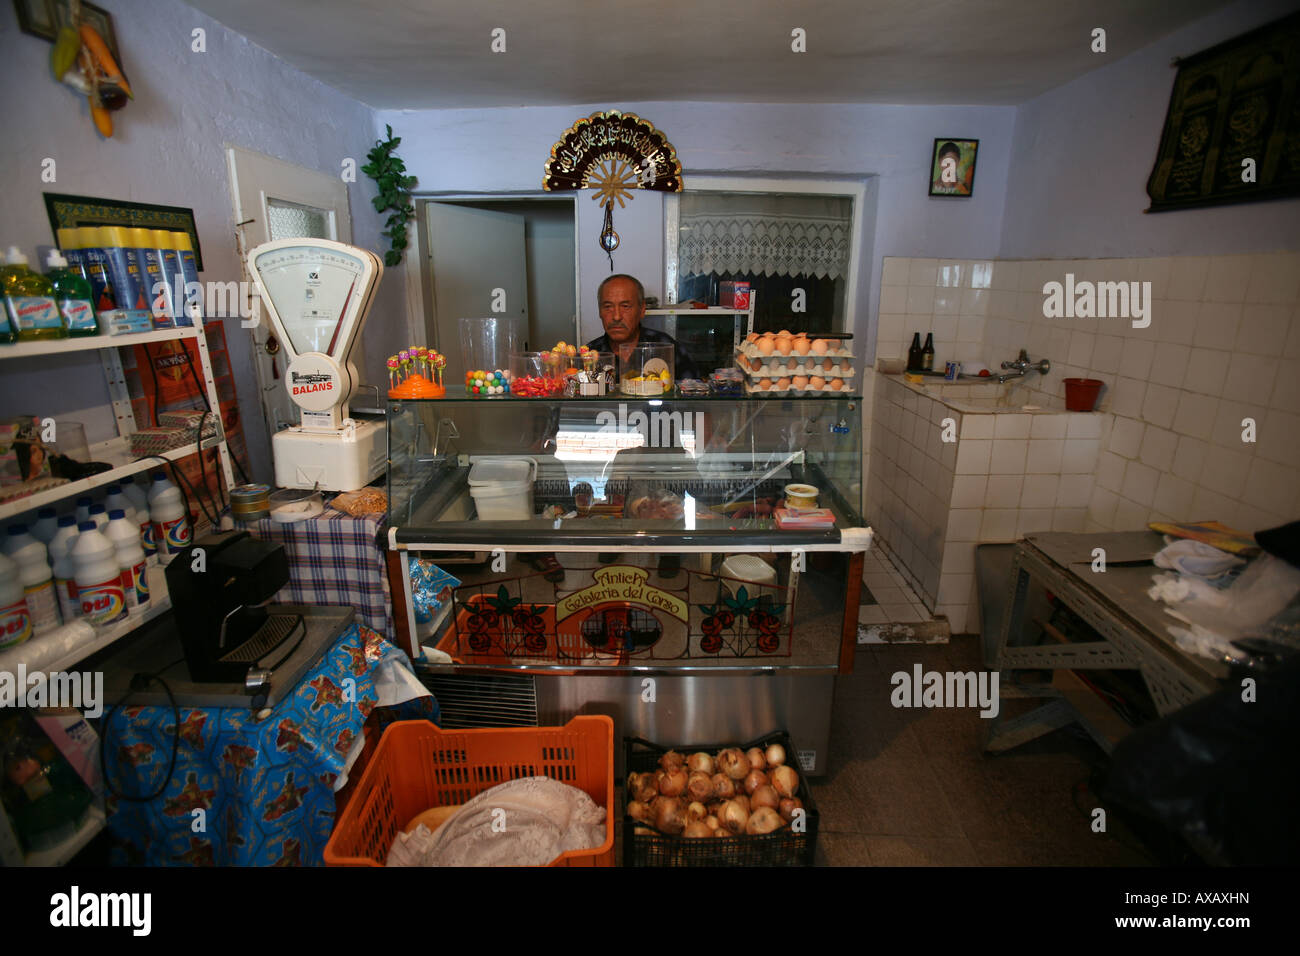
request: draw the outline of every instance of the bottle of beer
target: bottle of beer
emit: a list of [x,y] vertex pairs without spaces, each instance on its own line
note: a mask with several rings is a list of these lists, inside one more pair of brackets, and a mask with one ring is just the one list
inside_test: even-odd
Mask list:
[[925,371],[929,371],[933,370],[935,353],[933,341],[933,334],[932,332],[927,334],[927,336],[924,347],[922,351],[922,367]]
[[922,369],[923,357],[923,352],[919,336],[919,332],[914,332],[913,339],[908,350],[907,371],[919,371]]

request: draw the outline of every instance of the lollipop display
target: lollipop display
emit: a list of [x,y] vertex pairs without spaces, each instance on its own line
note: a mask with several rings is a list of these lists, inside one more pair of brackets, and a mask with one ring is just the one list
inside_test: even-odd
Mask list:
[[446,391],[443,381],[443,370],[446,364],[445,357],[436,351],[423,346],[412,346],[387,359],[386,364],[390,378],[389,399],[415,399],[444,397]]

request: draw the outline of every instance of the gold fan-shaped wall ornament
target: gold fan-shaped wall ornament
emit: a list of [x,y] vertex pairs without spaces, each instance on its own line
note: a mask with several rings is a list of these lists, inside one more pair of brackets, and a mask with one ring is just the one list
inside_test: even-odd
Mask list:
[[543,188],[548,191],[595,190],[593,198],[608,210],[616,200],[623,208],[635,189],[650,189],[668,192],[682,191],[681,165],[674,148],[652,124],[631,113],[607,111],[594,113],[574,124],[552,148],[545,165]]

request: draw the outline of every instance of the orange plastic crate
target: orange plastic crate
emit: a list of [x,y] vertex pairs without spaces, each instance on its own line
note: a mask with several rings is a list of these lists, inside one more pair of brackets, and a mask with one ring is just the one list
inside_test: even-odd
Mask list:
[[464,803],[481,792],[506,781],[528,776],[545,776],[579,788],[606,810],[606,841],[600,848],[563,853],[550,866],[613,866],[614,831],[621,817],[614,810],[614,731],[612,718],[603,715],[575,716],[565,727],[442,730],[427,721],[402,721],[389,725],[324,850],[327,866],[383,866],[395,836],[416,815],[432,807]]

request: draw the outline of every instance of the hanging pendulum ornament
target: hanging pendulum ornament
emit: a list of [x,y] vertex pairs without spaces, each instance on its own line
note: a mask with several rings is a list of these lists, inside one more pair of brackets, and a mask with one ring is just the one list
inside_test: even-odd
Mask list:
[[620,244],[620,238],[613,228],[612,215],[612,203],[606,203],[603,228],[598,240],[601,247],[609,257],[611,272],[614,268],[612,253]]

